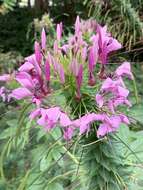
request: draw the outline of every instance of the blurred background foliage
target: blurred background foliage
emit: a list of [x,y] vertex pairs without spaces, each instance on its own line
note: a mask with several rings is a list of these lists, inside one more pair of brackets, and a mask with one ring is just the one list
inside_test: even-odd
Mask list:
[[[66,31],[71,27],[75,20],[76,15],[80,15],[81,18],[86,19],[90,17],[95,18],[99,23],[108,25],[109,29],[115,37],[117,37],[124,46],[124,50],[130,50],[131,52],[140,54],[143,50],[139,48],[142,46],[143,29],[143,25],[142,21],[143,17],[142,14],[143,8],[143,4],[142,0],[85,0],[37,0],[33,1],[29,0],[0,0],[0,14],[1,12],[0,21],[1,30],[0,34],[1,38],[0,44],[4,46],[0,48],[4,51],[9,51],[9,48],[14,48],[17,50],[21,51],[24,56],[29,53],[31,49],[31,42],[33,37],[32,29],[31,34],[27,40],[27,33],[29,34],[29,28],[33,22],[34,18],[41,18],[44,13],[48,14],[54,23],[60,22],[62,20],[64,24]],[[132,52],[131,50],[136,50]],[[35,30],[34,26],[33,30]]]
[[[35,39],[39,39],[41,30],[44,26],[46,30],[48,47],[51,47],[53,38],[55,34],[55,24],[62,21],[64,25],[64,31],[67,34],[73,31],[72,25],[75,21],[76,16],[79,15],[83,19],[94,18],[102,25],[107,24],[110,32],[123,44],[123,48],[119,51],[111,55],[110,62],[129,60],[133,63],[133,70],[136,80],[136,85],[132,84],[127,84],[131,90],[131,98],[134,105],[130,111],[126,110],[127,114],[132,118],[133,122],[132,131],[125,127],[120,130],[119,136],[125,143],[122,149],[123,154],[127,157],[134,172],[130,173],[130,178],[137,183],[130,184],[132,190],[142,190],[143,184],[142,165],[138,164],[138,157],[143,160],[143,142],[142,138],[143,132],[143,92],[142,88],[143,82],[143,66],[142,62],[143,58],[143,0],[32,0],[0,0],[0,73],[10,72],[23,62],[23,58],[33,52],[33,43]],[[80,180],[78,177],[78,164],[73,156],[77,152],[77,158],[79,161],[82,153],[77,151],[79,147],[78,142],[72,142],[66,144],[60,140],[61,133],[58,129],[51,133],[46,133],[39,127],[32,127],[37,124],[29,122],[28,115],[30,109],[25,101],[18,103],[14,101],[7,104],[0,102],[0,190],[75,190],[86,190],[85,186],[83,189],[80,186]],[[135,96],[137,91],[140,104],[136,104]],[[60,96],[60,100],[64,102],[64,98]],[[127,147],[131,145],[131,150]],[[68,150],[74,154],[72,156]],[[79,171],[81,173],[86,171]],[[76,175],[72,176],[74,172]]]

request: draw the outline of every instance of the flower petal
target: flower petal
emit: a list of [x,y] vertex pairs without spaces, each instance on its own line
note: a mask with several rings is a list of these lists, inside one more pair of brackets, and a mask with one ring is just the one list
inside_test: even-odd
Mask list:
[[25,98],[25,97],[29,97],[33,95],[27,88],[18,88],[14,90],[13,90],[11,94],[10,93],[10,97],[13,97],[19,100]]

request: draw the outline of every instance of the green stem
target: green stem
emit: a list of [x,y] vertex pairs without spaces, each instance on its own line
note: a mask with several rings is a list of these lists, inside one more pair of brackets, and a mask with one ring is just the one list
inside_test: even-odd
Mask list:
[[135,77],[133,77],[133,84],[134,90],[136,101],[137,105],[139,102],[139,100],[137,87],[135,79]]
[[51,184],[52,183],[56,180],[60,178],[64,178],[64,177],[69,175],[76,172],[74,171],[76,170],[72,170],[70,171],[69,171],[61,175],[56,176],[52,179],[49,181],[47,185]]
[[91,143],[90,143],[83,145],[82,146],[82,147],[86,147],[92,145],[93,145],[106,139],[107,138],[101,138],[103,139],[99,139]]

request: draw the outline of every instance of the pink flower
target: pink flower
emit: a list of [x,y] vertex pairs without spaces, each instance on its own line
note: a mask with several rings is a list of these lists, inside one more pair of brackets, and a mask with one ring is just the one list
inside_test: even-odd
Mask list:
[[29,117],[30,117],[31,121],[32,120],[38,117],[37,123],[41,126],[42,126],[48,131],[55,127],[56,127],[57,123],[58,125],[59,123],[62,128],[64,133],[63,135],[65,140],[70,140],[72,138],[74,130],[74,127],[72,127],[72,122],[69,117],[68,117],[66,113],[62,112],[61,112],[59,107],[52,107],[47,109],[43,108],[39,108],[31,112]]
[[58,107],[51,107],[53,108],[45,109],[41,109],[41,117],[42,118],[38,119],[37,123],[42,126],[46,129],[49,130],[53,128],[53,126],[54,128],[60,118],[60,113],[61,115],[60,108]]
[[120,43],[115,39],[111,37],[109,33],[107,33],[107,26],[102,27],[99,25],[98,24],[97,31],[97,32],[99,36],[99,42],[98,40],[99,48],[99,54],[102,64],[106,64],[107,62],[107,57],[110,52],[120,49],[122,47]]
[[133,75],[131,71],[131,67],[129,62],[123,62],[121,66],[120,66],[116,69],[115,74],[117,77],[126,76],[130,79],[133,79]]
[[114,115],[109,117],[107,116],[106,115],[102,124],[101,123],[97,131],[97,137],[101,137],[104,136],[109,133],[117,131],[117,130],[120,126],[120,125],[122,122],[120,116],[116,115]]
[[105,92],[109,92],[116,93],[118,91],[118,87],[121,86],[122,86],[122,84],[120,80],[113,81],[112,79],[108,77],[103,83],[101,89],[101,91]]
[[35,50],[35,54],[36,60],[40,65],[41,63],[42,57],[41,52],[41,48],[38,42],[36,41],[35,40],[35,45],[34,46]]
[[91,124],[95,121],[102,120],[103,118],[104,117],[100,114],[91,113],[87,114],[86,114],[80,118],[74,121],[73,120],[73,125],[78,128],[80,129],[80,134],[82,134],[89,131],[90,127]]
[[41,38],[41,46],[42,50],[46,50],[46,34],[44,28],[42,29]]
[[96,95],[96,101],[99,107],[100,108],[104,106],[107,109],[113,113],[115,113],[115,111],[119,105],[126,105],[130,107],[131,105],[131,104],[128,99],[127,100],[129,94],[129,90],[127,89],[126,88],[123,82],[120,78],[115,80],[110,79],[112,78],[107,78],[103,83],[99,94]]
[[24,72],[20,72],[16,74],[16,80],[21,84],[22,88],[14,89],[10,95],[10,96],[15,98],[19,100],[27,97],[31,97],[32,99],[33,104],[35,102],[39,107],[39,104],[44,97],[48,94],[48,86],[45,86],[44,81],[37,75],[32,76],[28,73]]

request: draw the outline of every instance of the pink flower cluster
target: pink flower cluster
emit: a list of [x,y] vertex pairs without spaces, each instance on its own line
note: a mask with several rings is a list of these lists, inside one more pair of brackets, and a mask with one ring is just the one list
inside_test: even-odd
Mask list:
[[[78,128],[81,134],[87,133],[90,129],[91,124],[98,120],[101,123],[97,130],[97,137],[103,136],[118,129],[121,123],[129,124],[128,118],[122,113],[118,112],[118,106],[126,104],[125,105],[131,106],[131,105],[128,99],[129,92],[124,83],[122,77],[126,76],[130,79],[133,79],[129,62],[125,62],[117,68],[112,77],[108,77],[105,71],[105,67],[108,62],[108,57],[111,52],[121,48],[121,44],[108,33],[106,25],[103,27],[92,21],[88,21],[88,26],[92,27],[88,29],[85,22],[80,22],[80,18],[77,17],[75,25],[75,34],[69,37],[68,41],[63,44],[61,40],[63,27],[62,23],[57,25],[57,35],[53,46],[53,50],[47,51],[46,48],[46,34],[44,29],[42,30],[41,39],[41,43],[35,42],[34,49],[34,54],[26,58],[24,64],[21,65],[15,73],[15,79],[20,85],[20,87],[13,90],[8,96],[10,98],[14,98],[18,100],[27,98],[31,99],[32,103],[36,104],[37,108],[30,114],[30,119],[37,119],[37,123],[49,131],[56,126],[60,125],[64,133],[64,138],[68,140],[72,138],[74,130]],[[67,114],[58,106],[45,108],[43,102],[49,94],[52,94],[51,84],[53,79],[58,78],[59,82],[59,86],[67,84],[70,85],[68,79],[71,75],[75,82],[75,95],[78,100],[82,99],[81,87],[84,79],[83,74],[87,67],[88,71],[88,79],[87,84],[92,86],[97,83],[96,78],[102,82],[101,88],[95,96],[95,102],[100,109],[99,113],[87,113],[79,118],[71,120]],[[97,63],[101,64],[101,69],[98,75],[95,77],[94,71]],[[8,81],[11,75],[4,75],[0,77],[0,81]],[[84,34],[89,32],[89,39],[88,41],[84,39]],[[4,91],[2,88],[0,96],[4,97]]]

